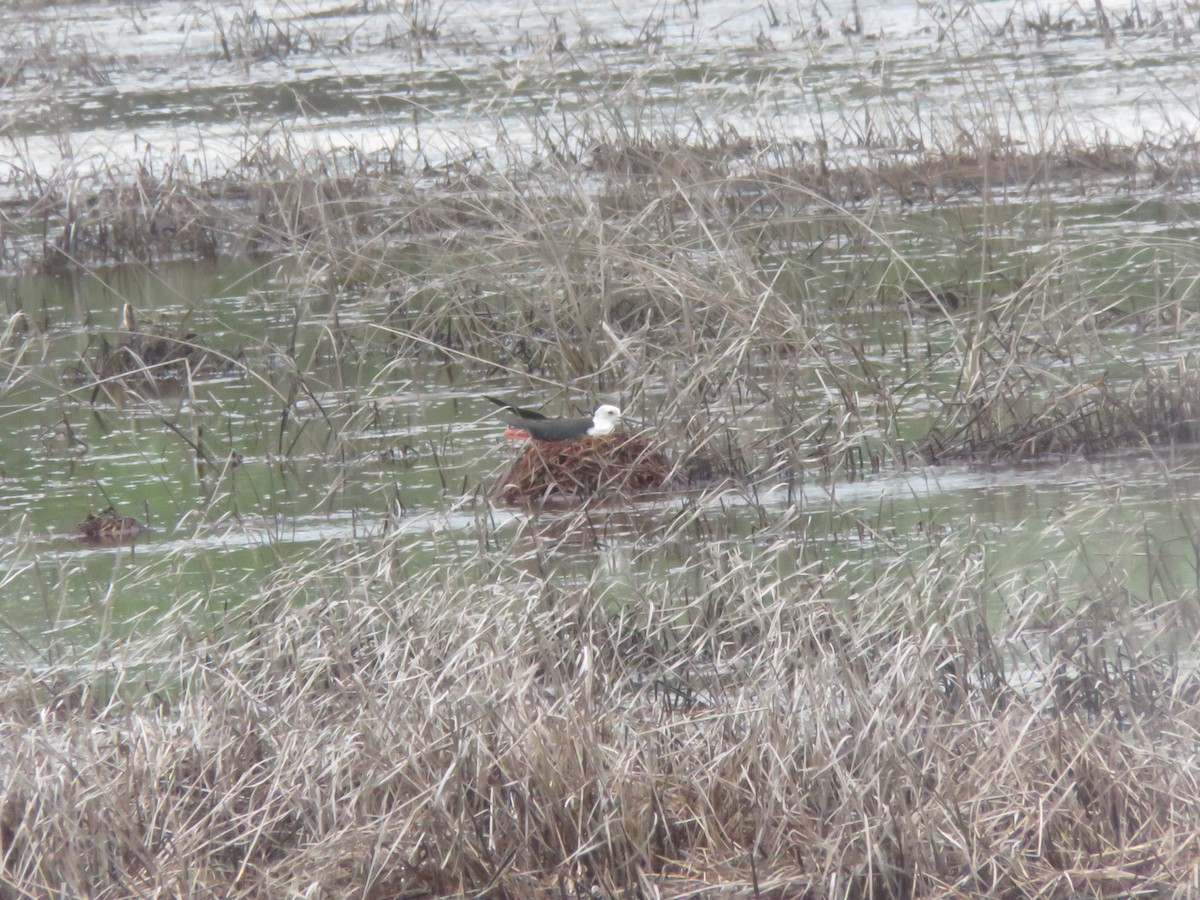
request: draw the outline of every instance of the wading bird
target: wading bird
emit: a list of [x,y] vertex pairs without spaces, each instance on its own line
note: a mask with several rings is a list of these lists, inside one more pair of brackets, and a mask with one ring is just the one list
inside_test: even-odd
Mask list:
[[547,442],[574,440],[586,436],[599,436],[612,434],[624,417],[618,407],[608,404],[600,405],[592,416],[576,418],[550,418],[536,411],[516,406],[494,397],[484,395],[485,399],[507,411],[507,414],[499,414],[508,426],[504,437],[515,439],[531,439]]

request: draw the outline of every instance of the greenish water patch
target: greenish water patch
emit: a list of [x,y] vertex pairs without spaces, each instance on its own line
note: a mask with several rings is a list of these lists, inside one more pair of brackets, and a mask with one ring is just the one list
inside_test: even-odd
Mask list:
[[[1025,468],[923,467],[911,452],[930,431],[961,429],[992,390],[1019,412],[1104,382],[1123,386],[1157,365],[1186,369],[1196,352],[1197,205],[1185,182],[1145,164],[1133,175],[1060,169],[994,184],[974,161],[930,190],[918,164],[929,147],[953,161],[966,134],[1036,146],[1021,117],[994,135],[1012,103],[1046,95],[1120,134],[1169,109],[1174,79],[1192,75],[1165,35],[1028,34],[1001,21],[955,35],[920,6],[778,12],[683,6],[634,20],[609,6],[583,6],[564,18],[512,8],[447,8],[421,22],[384,3],[381,14],[298,6],[262,32],[233,5],[156,3],[123,20],[100,3],[59,7],[67,32],[40,32],[41,61],[27,60],[0,87],[9,107],[7,197],[20,209],[1,249],[14,270],[33,258],[62,276],[15,274],[0,281],[9,326],[0,345],[0,531],[5,589],[0,606],[17,646],[36,647],[40,632],[74,640],[179,606],[196,611],[235,608],[265,580],[378,550],[388,577],[468,564],[602,591],[611,603],[635,603],[645,579],[701,594],[733,559],[761,561],[777,580],[886,571],[963,534],[986,562],[997,610],[1023,591],[1075,596],[1119,582],[1139,604],[1193,585],[1194,460],[1188,448],[1154,448],[1092,462],[1053,458]],[[488,505],[485,495],[519,450],[503,443],[483,392],[549,402],[548,412],[581,414],[603,398],[630,408],[675,459],[701,449],[735,474],[731,484],[633,507],[531,515]],[[100,266],[28,249],[79,235],[101,242],[117,224],[185,228],[190,210],[176,184],[215,190],[232,214],[196,252],[219,260]],[[141,330],[190,340],[193,364],[167,379],[92,377],[108,349],[128,338],[127,309]],[[884,194],[846,180],[805,188],[788,165],[916,160]],[[153,527],[132,547],[85,547],[72,538],[75,524],[109,506]],[[145,208],[181,204],[165,224],[131,201],[91,221],[90,183],[147,191]],[[1116,89],[1101,76],[1135,36],[1162,61]],[[91,65],[63,66],[52,43],[92,28]],[[263,175],[221,195],[212,179],[230,168]],[[7,12],[14,40],[38,25]],[[146,241],[147,259],[173,246]],[[159,184],[172,165],[189,177]]]

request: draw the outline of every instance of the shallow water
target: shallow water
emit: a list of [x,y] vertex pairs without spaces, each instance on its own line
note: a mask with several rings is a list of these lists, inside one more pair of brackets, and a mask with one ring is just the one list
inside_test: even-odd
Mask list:
[[[316,300],[294,329],[297,300],[268,268],[179,262],[144,271],[97,271],[79,280],[12,278],[2,287],[49,322],[44,340],[4,359],[13,374],[0,404],[0,457],[6,461],[0,485],[5,580],[1,613],[10,646],[43,647],[49,633],[81,641],[150,612],[236,609],[271,573],[319,566],[332,556],[389,548],[403,572],[478,555],[593,588],[614,599],[629,595],[631,577],[665,579],[698,591],[705,570],[697,561],[725,546],[803,567],[884,566],[934,542],[961,541],[985,554],[999,581],[1053,579],[1081,591],[1115,557],[1132,583],[1145,585],[1151,565],[1160,572],[1149,594],[1195,582],[1189,511],[1200,493],[1200,454],[1193,448],[1142,450],[1092,459],[1053,459],[1020,466],[934,466],[887,464],[878,472],[790,469],[706,492],[689,492],[627,507],[548,510],[537,516],[489,504],[483,497],[518,450],[500,437],[501,427],[480,395],[520,390],[505,373],[390,356],[367,309],[340,319],[345,355],[330,352],[327,315]],[[94,387],[65,381],[62,372],[91,357],[100,338],[118,339],[122,299],[135,300],[145,321],[183,319],[239,367],[198,377],[191,386],[150,385],[93,399]],[[74,524],[109,505],[154,527],[131,547],[83,546],[70,538]],[[1108,339],[1136,359],[1177,353],[1182,337],[1115,331]],[[883,332],[948,328],[895,309],[863,313],[863,322]],[[634,411],[674,454],[685,449],[656,411],[668,397],[647,393]],[[754,447],[754,434],[771,432],[770,409],[762,406],[729,422]],[[914,398],[904,406],[917,432],[923,405]],[[192,439],[202,442],[211,463],[198,468]],[[283,418],[284,398],[299,383],[305,387]],[[819,384],[807,404],[823,403]],[[896,365],[885,353],[874,363]]]
[[[518,397],[530,383],[498,368],[391,353],[387,302],[368,293],[330,298],[270,258],[102,267],[62,278],[11,274],[0,282],[8,314],[21,310],[37,327],[7,339],[0,354],[0,529],[3,571],[0,617],[11,653],[40,652],[50,638],[83,641],[118,623],[169,609],[234,609],[270,575],[388,543],[404,571],[478,554],[628,596],[631,574],[698,587],[700,557],[729,546],[801,567],[884,566],[936,541],[961,540],[986,555],[997,585],[1065,583],[1081,592],[1116,569],[1142,600],[1196,585],[1191,509],[1200,493],[1200,460],[1194,448],[1167,448],[1015,466],[901,466],[823,473],[800,466],[709,493],[686,494],[632,507],[529,515],[487,505],[484,495],[516,451],[504,442],[482,392]],[[995,125],[1020,133],[1019,108],[1050,104],[1030,121],[1131,140],[1200,109],[1188,37],[1195,21],[1135,29],[1107,40],[1088,27],[1040,36],[1023,23],[1082,18],[1075,4],[976,3],[963,10],[926,4],[823,4],[814,9],[678,4],[632,20],[613,3],[521,6],[421,5],[363,15],[353,3],[203,4],[163,2],[0,10],[0,29],[13,69],[1,91],[10,153],[0,159],[7,199],[25,196],[39,179],[178,164],[215,176],[267,145],[299,156],[307,147],[393,153],[401,169],[486,154],[500,162],[539,150],[549,122],[579,122],[578,140],[719,131],[807,140],[838,133],[842,155],[869,153],[908,130],[935,145],[950,131]],[[982,213],[972,199],[954,206],[873,209],[869,225],[888,240],[866,245],[824,229],[821,216],[762,240],[760,266],[781,294],[828,298],[812,315],[863,335],[869,361],[906,390],[897,427],[906,438],[920,435],[954,372],[937,361],[971,329],[971,316],[914,315],[891,297],[864,295],[861,285],[913,280],[888,274],[902,260],[915,277],[972,295],[985,262],[991,279],[1016,286],[1031,273],[1069,271],[1071,296],[1095,297],[1094,311],[1138,312],[1171,296],[1197,308],[1196,197],[1149,183],[1094,194],[1073,187],[1029,197],[1014,189]],[[187,385],[148,384],[101,393],[66,376],[120,337],[125,303],[146,323],[198,332],[212,359]],[[1147,327],[1130,317],[1091,336],[1092,358],[1056,361],[1081,383],[1098,372],[1125,378],[1145,365],[1195,358],[1195,329]],[[152,526],[132,547],[84,546],[70,538],[74,524],[109,505]],[[766,402],[712,410],[765,461],[775,413]],[[631,410],[677,454],[684,423],[658,414],[671,399],[667,386],[650,383]],[[815,375],[794,406],[818,409],[841,402]],[[416,282],[449,262],[429,248],[404,261]],[[996,104],[979,109],[962,105],[964,82],[991,96]],[[754,387],[769,394],[773,373],[764,366]],[[828,354],[845,366],[859,364],[842,346]],[[1070,312],[1060,328],[1086,327]]]
[[[963,6],[910,2],[834,2],[811,5],[672,4],[633,14],[607,1],[560,4],[489,3],[484,14],[474,3],[341,4],[326,0],[166,2],[10,6],[0,11],[0,32],[7,55],[0,131],[13,152],[3,183],[21,184],[65,170],[80,175],[109,167],[184,165],[214,177],[264,147],[353,148],[365,156],[385,152],[407,167],[530,150],[544,128],[594,118],[611,130],[590,138],[715,134],[728,127],[745,136],[833,142],[834,153],[891,152],[905,135],[945,150],[972,133],[1003,133],[1036,149],[1044,129],[1089,145],[1097,138],[1134,144],[1148,135],[1165,139],[1195,120],[1200,103],[1190,42],[1200,28],[1196,15],[1171,6],[1135,7],[1108,35],[1074,3],[995,0]],[[633,82],[646,90],[619,91]]]

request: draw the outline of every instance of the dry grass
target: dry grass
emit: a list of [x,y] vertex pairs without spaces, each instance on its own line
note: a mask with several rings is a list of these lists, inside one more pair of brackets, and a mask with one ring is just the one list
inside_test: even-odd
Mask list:
[[[9,264],[67,277],[100,264],[260,255],[329,302],[310,361],[328,349],[340,362],[427,357],[567,396],[613,394],[672,437],[684,470],[703,460],[730,480],[652,511],[587,507],[498,528],[481,507],[471,551],[392,536],[284,566],[232,614],[185,608],[122,639],[106,627],[94,645],[67,648],[53,632],[36,662],[0,669],[0,897],[903,897],[1191,896],[1200,893],[1196,574],[1140,526],[1098,560],[1087,549],[1117,501],[1058,517],[1037,537],[1057,549],[1069,524],[1076,553],[995,569],[990,541],[965,521],[939,532],[932,511],[915,539],[883,521],[854,522],[877,551],[855,565],[817,541],[835,515],[834,488],[867,470],[949,459],[1026,459],[1195,440],[1200,394],[1189,353],[1198,269],[1189,239],[1149,235],[1072,245],[1053,237],[1057,200],[1071,191],[1172,191],[1200,173],[1194,135],[1167,145],[1076,144],[1049,128],[1043,146],[964,126],[944,141],[918,123],[800,144],[781,136],[623,127],[620,101],[602,99],[562,128],[531,122],[535,147],[420,166],[407,151],[302,153],[284,131],[256,142],[220,177],[169,159],[46,182],[14,179],[3,246]],[[313,50],[312,23],[259,19],[249,5],[214,31],[220,58],[259,63]],[[194,336],[129,328],[118,351],[96,360],[101,382],[189,364]],[[1098,39],[1163,21],[1100,11],[1007,22],[995,38],[1018,42],[1084,26]],[[286,468],[295,398],[321,394],[295,345],[261,351],[288,360],[274,447]],[[48,331],[18,312],[0,344],[15,381]],[[404,47],[439,39],[438,6],[405,3]],[[327,458],[350,458],[359,414],[328,418]],[[831,486],[828,508],[806,518],[802,485],[815,476]],[[572,549],[604,551],[590,578],[571,577]],[[205,462],[203,434],[160,419]],[[1187,500],[1167,499],[1188,536],[1197,532]],[[358,333],[339,325],[339,305],[360,304]],[[756,520],[747,533],[723,525],[733,508]],[[1084,587],[1063,588],[1058,568],[1085,570]],[[757,502],[766,490],[786,491],[786,511]],[[850,161],[829,145],[863,149]]]
[[1200,435],[1200,381],[1182,360],[1177,366],[1149,371],[1118,393],[1100,377],[1048,397],[1031,393],[1032,385],[1001,384],[987,387],[969,401],[970,413],[951,436],[935,432],[922,444],[921,453],[928,462],[944,462],[955,459],[994,460],[1025,460],[1052,455],[1094,454],[1130,446],[1163,445],[1195,442]]
[[[372,896],[702,896],[1124,896],[1200,890],[1200,860],[1192,837],[1200,806],[1194,751],[1200,712],[1193,669],[1154,649],[1165,628],[1130,612],[1125,598],[1027,599],[995,631],[986,566],[970,545],[948,543],[905,555],[871,578],[779,566],[803,546],[783,538],[752,559],[735,549],[698,548],[690,562],[704,587],[696,594],[669,582],[642,581],[638,603],[611,603],[587,587],[561,589],[514,574],[481,579],[483,559],[429,569],[381,554],[328,566],[307,581],[290,573],[249,604],[251,619],[160,646],[127,646],[98,666],[104,677],[10,671],[4,680],[3,879],[7,896],[72,895]],[[1160,603],[1153,619],[1194,618],[1194,595]]]
[[[366,267],[358,276],[371,275],[397,237],[425,239],[497,231],[528,240],[544,227],[550,201],[569,204],[558,213],[584,228],[592,216],[663,239],[696,215],[718,215],[707,234],[699,224],[688,242],[702,246],[720,232],[719,219],[729,219],[751,234],[777,218],[878,202],[939,203],[984,197],[996,190],[1089,189],[1110,182],[1127,190],[1164,184],[1186,188],[1200,172],[1195,142],[1183,138],[1174,146],[1063,146],[1036,152],[986,146],[952,150],[913,150],[899,163],[891,156],[848,164],[813,158],[809,148],[763,142],[679,144],[669,139],[592,147],[590,160],[557,162],[563,169],[545,174],[545,160],[528,172],[509,168],[501,178],[485,160],[449,161],[442,170],[411,171],[401,160],[406,148],[368,155],[351,149],[329,154],[298,150],[285,130],[280,137],[258,141],[220,178],[199,174],[179,159],[149,157],[133,172],[112,166],[72,181],[35,182],[9,205],[10,228],[46,234],[41,246],[22,242],[16,262],[56,273],[91,264],[262,252],[314,254],[314,260],[349,254]],[[579,178],[587,173],[603,176],[602,194],[580,193]]]

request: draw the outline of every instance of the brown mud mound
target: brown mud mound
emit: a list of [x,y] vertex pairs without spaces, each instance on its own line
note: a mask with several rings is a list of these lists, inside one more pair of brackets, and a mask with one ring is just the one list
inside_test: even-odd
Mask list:
[[665,484],[672,468],[665,456],[644,438],[618,433],[604,436],[589,436],[573,440],[557,442],[531,441],[493,490],[493,496],[511,504],[530,504],[556,496],[586,498],[601,495],[609,497],[630,496],[659,489]]

